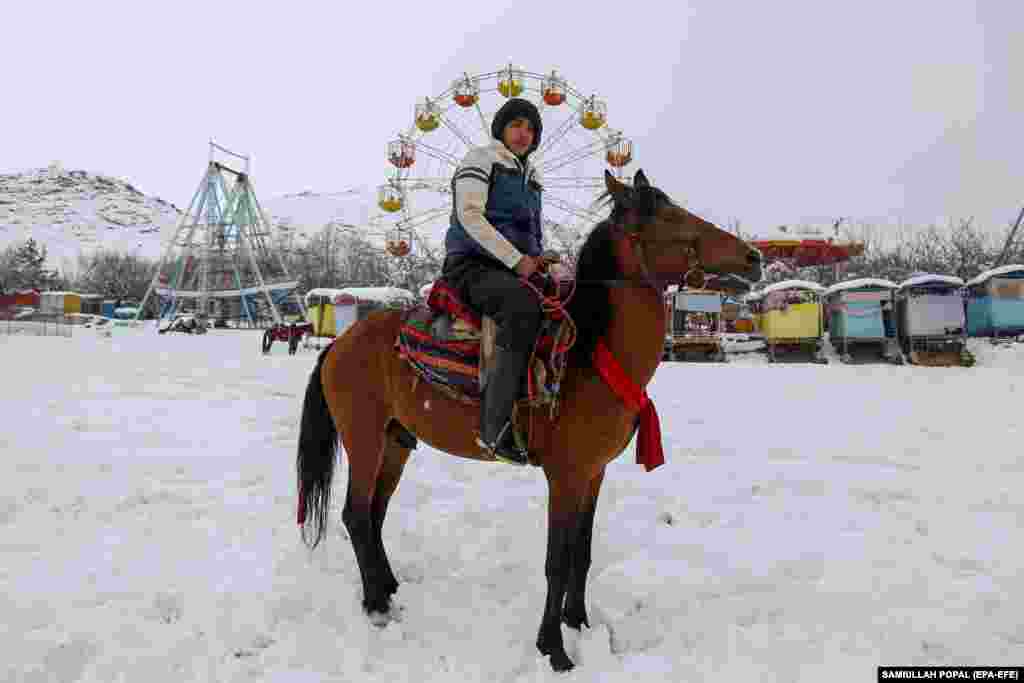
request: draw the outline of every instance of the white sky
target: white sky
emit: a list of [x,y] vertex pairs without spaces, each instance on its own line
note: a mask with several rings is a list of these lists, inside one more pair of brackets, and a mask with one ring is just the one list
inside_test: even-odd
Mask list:
[[1018,2],[943,2],[866,0],[848,3],[783,0],[767,3],[701,0],[667,3],[558,3],[552,2],[394,3],[95,2],[11,2],[3,10],[0,170],[18,171],[60,160],[65,166],[125,177],[145,191],[185,206],[204,171],[208,138],[252,155],[256,189],[263,197],[309,189],[326,192],[377,184],[385,178],[385,143],[408,126],[416,98],[439,93],[457,74],[494,71],[510,59],[532,71],[559,70],[574,86],[607,98],[610,123],[635,139],[637,161],[656,185],[721,219],[738,218],[748,230],[835,217],[917,222],[974,216],[983,224],[1000,227],[1014,218],[1024,197],[1020,127],[1024,96],[1010,84],[1024,62],[1024,47],[1011,39],[1024,23],[1024,7]]

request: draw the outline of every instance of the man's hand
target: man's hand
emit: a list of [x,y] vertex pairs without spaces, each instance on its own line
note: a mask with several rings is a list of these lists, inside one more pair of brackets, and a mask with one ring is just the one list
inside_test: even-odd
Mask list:
[[542,268],[542,260],[538,257],[527,255],[523,255],[523,256],[516,265],[515,270],[518,275],[523,278],[528,278]]

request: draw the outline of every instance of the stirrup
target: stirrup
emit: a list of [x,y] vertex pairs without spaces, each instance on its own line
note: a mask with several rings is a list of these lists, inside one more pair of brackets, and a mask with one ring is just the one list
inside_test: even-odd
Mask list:
[[491,455],[498,461],[507,464],[521,466],[525,466],[529,464],[529,459],[527,454],[523,453],[521,455],[522,459],[516,459],[521,454],[516,454],[516,458],[504,455],[504,452],[496,449],[491,450]]
[[[487,453],[497,461],[512,465],[525,466],[529,464],[529,454],[525,450],[519,449],[517,444],[511,447],[514,449],[513,454],[502,448],[502,442],[506,437],[506,432],[510,429],[514,429],[510,420],[501,431],[493,444],[486,444],[483,440],[481,436],[477,438],[477,444],[484,448]],[[508,438],[515,444],[515,438],[514,434],[510,434]]]

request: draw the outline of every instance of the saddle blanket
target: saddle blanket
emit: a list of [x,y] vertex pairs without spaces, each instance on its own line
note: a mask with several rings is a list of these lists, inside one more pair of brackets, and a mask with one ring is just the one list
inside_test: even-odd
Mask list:
[[[427,302],[408,311],[400,329],[396,345],[400,355],[410,364],[419,377],[460,401],[478,405],[482,394],[481,373],[486,374],[486,362],[493,348],[493,322],[482,318],[459,299],[455,291],[442,281],[434,282]],[[536,343],[526,385],[526,395],[519,399],[532,406],[556,403],[564,373],[568,351],[572,344],[571,323],[556,310],[554,315],[546,316]]]

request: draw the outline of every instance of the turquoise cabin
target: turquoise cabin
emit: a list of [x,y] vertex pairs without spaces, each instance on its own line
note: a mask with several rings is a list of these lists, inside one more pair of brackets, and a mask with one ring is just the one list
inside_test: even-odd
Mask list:
[[1024,265],[1014,264],[985,271],[967,283],[966,312],[968,335],[978,337],[1013,337],[1024,334]]

